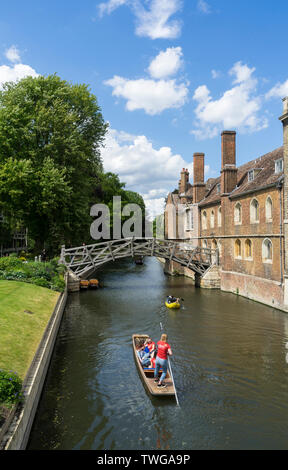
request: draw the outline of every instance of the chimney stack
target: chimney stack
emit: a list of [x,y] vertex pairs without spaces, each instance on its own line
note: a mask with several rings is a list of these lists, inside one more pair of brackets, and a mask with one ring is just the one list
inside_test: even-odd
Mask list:
[[189,173],[188,169],[183,168],[181,172],[181,174],[179,184],[179,191],[180,195],[186,193],[188,189],[189,177]]
[[222,152],[221,171],[221,190],[222,194],[229,194],[234,190],[237,185],[237,179],[236,156],[236,131],[223,131],[221,135]]
[[196,203],[200,202],[204,197],[205,193],[204,172],[204,160],[205,154],[203,153],[194,153],[193,158],[193,202]]

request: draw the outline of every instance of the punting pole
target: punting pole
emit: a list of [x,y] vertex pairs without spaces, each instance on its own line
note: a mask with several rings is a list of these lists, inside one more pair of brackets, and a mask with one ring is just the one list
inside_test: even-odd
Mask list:
[[[168,363],[169,367],[172,380],[174,386],[176,402],[177,402],[177,406],[181,406],[179,404],[179,402],[176,389],[174,380],[172,370],[170,361],[169,356],[170,355],[167,355],[168,361]],[[162,323],[160,321],[160,329],[162,332],[163,328]]]

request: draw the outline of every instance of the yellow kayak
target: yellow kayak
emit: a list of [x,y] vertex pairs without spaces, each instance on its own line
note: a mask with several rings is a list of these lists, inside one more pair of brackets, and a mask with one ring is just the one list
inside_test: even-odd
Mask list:
[[169,303],[166,301],[165,300],[165,304],[167,308],[174,309],[178,309],[180,308],[180,304],[179,302],[175,302]]

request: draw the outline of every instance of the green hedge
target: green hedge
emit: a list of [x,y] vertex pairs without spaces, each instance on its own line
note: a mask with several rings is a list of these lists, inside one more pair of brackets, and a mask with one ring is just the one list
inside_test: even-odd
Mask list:
[[11,256],[0,258],[0,280],[13,280],[27,282],[61,292],[65,289],[65,284],[64,277],[65,267],[58,264],[58,259],[54,259],[48,262],[28,261],[24,261],[21,259]]
[[19,402],[22,398],[22,382],[18,375],[15,372],[2,370],[0,368],[0,404],[11,405]]

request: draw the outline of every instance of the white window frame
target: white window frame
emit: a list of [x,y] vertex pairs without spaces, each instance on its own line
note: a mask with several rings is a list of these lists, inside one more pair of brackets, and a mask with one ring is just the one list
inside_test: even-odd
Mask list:
[[275,163],[275,173],[277,174],[282,172],[283,170],[284,165],[283,164],[283,158],[276,160]]
[[[250,224],[258,224],[260,221],[260,206],[258,200],[255,198],[253,198],[250,203]],[[256,208],[253,203],[255,202],[257,203],[258,211],[258,219],[255,218],[256,212],[255,214]]]
[[[273,244],[271,240],[267,238],[266,237],[263,241],[262,246],[262,259],[263,263],[267,263],[272,264],[273,260]],[[271,248],[271,257],[268,258],[266,255],[268,254],[268,243],[270,244]]]

